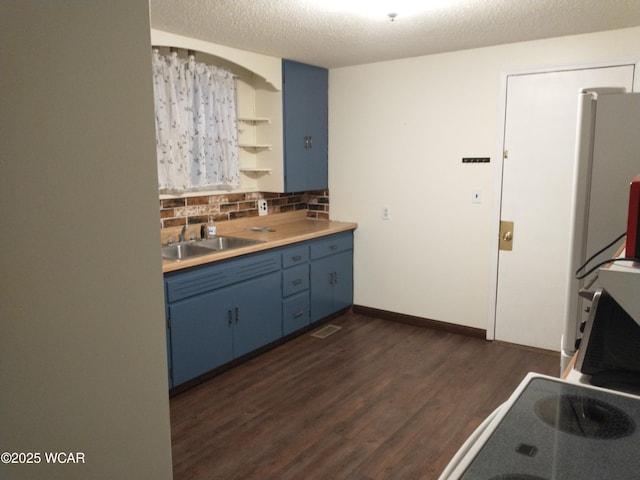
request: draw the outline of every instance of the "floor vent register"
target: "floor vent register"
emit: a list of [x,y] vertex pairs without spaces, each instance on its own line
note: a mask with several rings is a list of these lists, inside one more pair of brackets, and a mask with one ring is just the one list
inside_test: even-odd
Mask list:
[[323,327],[311,334],[312,337],[323,339],[342,329],[342,327],[336,325],[330,324],[328,325]]

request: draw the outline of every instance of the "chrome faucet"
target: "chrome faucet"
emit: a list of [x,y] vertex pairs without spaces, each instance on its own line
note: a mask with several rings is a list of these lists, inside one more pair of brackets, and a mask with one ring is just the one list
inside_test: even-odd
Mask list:
[[179,242],[184,242],[185,239],[186,225],[184,225],[181,230],[181,232],[179,235]]

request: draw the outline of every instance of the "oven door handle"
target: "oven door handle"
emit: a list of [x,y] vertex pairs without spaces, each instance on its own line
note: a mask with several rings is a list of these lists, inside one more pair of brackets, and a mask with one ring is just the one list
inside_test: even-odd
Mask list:
[[504,405],[503,403],[490,414],[482,422],[467,439],[456,453],[438,478],[438,480],[453,480],[459,478],[462,472],[457,472],[456,476],[452,476],[452,474],[459,465],[464,457],[475,444],[479,438],[484,432],[488,426],[498,414]]

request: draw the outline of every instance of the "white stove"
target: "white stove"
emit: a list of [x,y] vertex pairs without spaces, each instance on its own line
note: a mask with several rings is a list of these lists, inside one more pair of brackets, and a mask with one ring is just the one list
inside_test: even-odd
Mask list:
[[441,475],[439,480],[580,480],[597,479],[636,480],[640,478],[640,397],[588,385],[580,372],[572,372],[567,381],[532,373],[527,375],[508,400],[483,422],[462,447]]

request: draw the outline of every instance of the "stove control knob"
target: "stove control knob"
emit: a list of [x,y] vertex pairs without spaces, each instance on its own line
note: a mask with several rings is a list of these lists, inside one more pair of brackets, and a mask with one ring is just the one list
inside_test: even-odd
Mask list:
[[585,333],[584,332],[586,325],[586,323],[588,322],[584,321],[580,324],[579,330],[581,333]]
[[580,348],[581,340],[582,339],[576,339],[575,344],[575,348],[578,349]]

